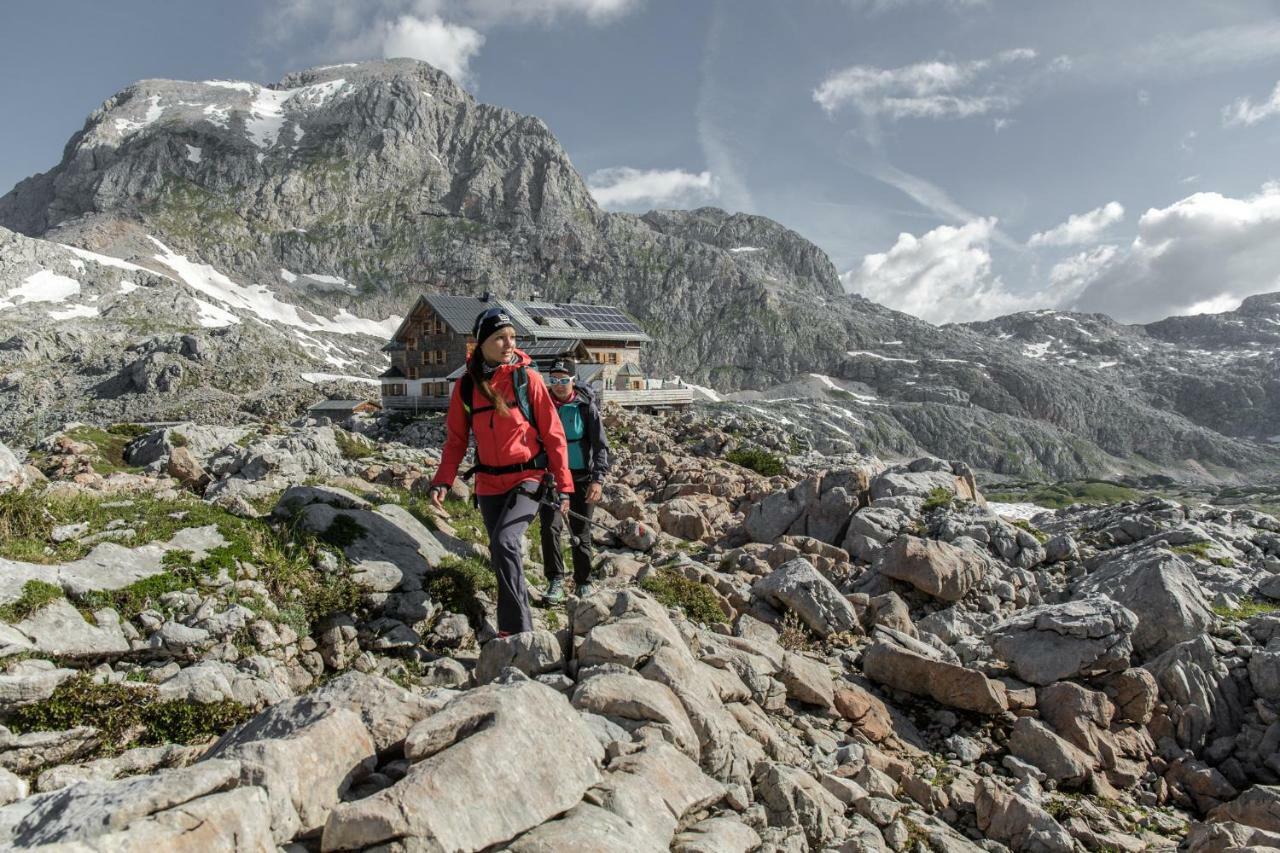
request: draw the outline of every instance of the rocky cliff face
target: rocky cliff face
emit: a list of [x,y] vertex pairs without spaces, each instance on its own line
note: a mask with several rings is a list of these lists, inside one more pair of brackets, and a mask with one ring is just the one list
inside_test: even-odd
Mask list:
[[[842,293],[833,265],[817,247],[771,220],[710,209],[653,212],[642,217],[601,212],[547,126],[537,119],[476,102],[445,75],[421,62],[391,61],[308,70],[268,87],[236,82],[143,81],[108,100],[70,141],[58,167],[25,181],[0,200],[0,225],[31,237],[87,249],[167,276],[185,309],[137,319],[122,308],[132,346],[173,356],[187,370],[173,333],[193,334],[202,350],[227,353],[208,380],[141,390],[82,378],[124,369],[121,359],[65,339],[67,323],[95,342],[124,334],[107,313],[61,317],[68,308],[17,315],[0,309],[0,338],[11,353],[2,391],[16,402],[44,397],[34,387],[62,370],[62,391],[46,405],[51,417],[163,417],[197,400],[195,385],[234,394],[255,388],[258,406],[311,394],[300,373],[374,375],[381,366],[376,344],[420,291],[439,290],[609,302],[625,306],[655,338],[645,366],[727,391],[768,388],[808,373],[843,382],[823,401],[863,424],[850,438],[862,450],[898,454],[930,452],[1021,475],[1063,476],[1174,468],[1208,479],[1274,469],[1280,454],[1252,440],[1256,433],[1197,418],[1159,394],[1134,395],[1126,383],[1109,384],[1071,364],[1055,364],[974,329],[937,327]],[[10,296],[38,271],[29,266],[0,280]],[[29,343],[32,336],[63,340],[61,348]],[[31,427],[10,414],[0,431]],[[87,360],[96,374],[57,366]],[[80,259],[93,277],[108,268]]]
[[1249,297],[1235,312],[1169,318],[1145,325],[1125,326],[1103,316],[1044,311],[1017,314],[966,327],[1021,348],[1031,358],[1066,366],[1128,388],[1153,406],[1177,413],[1191,421],[1223,434],[1276,442],[1280,420],[1280,292]]

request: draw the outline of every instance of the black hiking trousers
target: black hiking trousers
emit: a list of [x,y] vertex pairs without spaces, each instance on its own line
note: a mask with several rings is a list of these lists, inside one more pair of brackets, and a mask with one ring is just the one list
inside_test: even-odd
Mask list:
[[[565,566],[560,544],[564,526],[564,515],[557,510],[544,505],[540,508],[541,530],[540,535],[545,577],[550,581],[564,576]],[[589,581],[592,573],[592,544],[590,526],[587,520],[569,516],[569,530],[578,540],[578,544],[571,546],[575,585],[579,586]],[[571,511],[589,520],[593,515],[594,505],[586,502],[586,492],[590,484],[590,475],[574,480],[574,490],[569,497]]]
[[497,582],[497,609],[498,631],[510,633],[528,632],[533,630],[528,591],[523,569],[523,537],[538,511],[538,504],[530,492],[538,486],[536,482],[526,481],[505,494],[476,496],[488,535],[491,563]]

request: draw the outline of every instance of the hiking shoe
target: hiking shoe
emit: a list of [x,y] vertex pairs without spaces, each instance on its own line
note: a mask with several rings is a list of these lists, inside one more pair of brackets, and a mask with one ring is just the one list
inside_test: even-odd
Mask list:
[[577,586],[576,593],[578,597],[584,598],[593,595],[597,589],[594,583],[589,581]]
[[565,598],[565,590],[562,578],[555,578],[550,581],[548,587],[543,596],[544,602],[548,604],[559,604],[563,602]]

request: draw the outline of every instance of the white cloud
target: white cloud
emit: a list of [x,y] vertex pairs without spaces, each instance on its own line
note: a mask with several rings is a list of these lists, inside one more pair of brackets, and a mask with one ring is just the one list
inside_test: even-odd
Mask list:
[[285,0],[267,5],[262,26],[264,41],[275,54],[283,47],[300,47],[290,62],[333,62],[404,56],[427,60],[456,78],[467,78],[470,64],[484,43],[484,31],[494,27],[536,23],[549,25],[563,18],[580,17],[594,24],[606,24],[642,6],[646,0],[365,0],[359,4],[344,0]]
[[549,23],[561,16],[579,15],[594,23],[606,23],[626,15],[641,6],[644,0],[467,0],[461,4],[472,19],[484,24],[538,22]]
[[1223,109],[1223,125],[1228,126],[1251,126],[1280,112],[1280,82],[1278,82],[1267,101],[1255,104],[1249,97],[1242,97]]
[[382,42],[382,55],[387,58],[411,58],[429,62],[460,83],[469,80],[469,64],[484,43],[484,36],[472,28],[448,23],[436,15],[424,19],[406,15],[387,25]]
[[1005,66],[1035,59],[1036,51],[1020,48],[1002,52],[988,59],[957,62],[932,61],[889,69],[860,65],[851,66],[828,76],[812,93],[813,98],[829,115],[850,103],[867,115],[884,115],[894,119],[910,118],[959,118],[1009,110],[1017,104],[1017,97],[1011,83],[991,78],[993,72]]
[[941,5],[957,9],[983,7],[989,5],[989,0],[850,0],[850,4],[858,8],[866,7],[872,12],[877,13],[914,5]]
[[605,207],[625,207],[638,205],[685,206],[715,197],[719,191],[716,179],[709,171],[694,173],[678,170],[640,170],[628,167],[616,167],[595,171],[588,178],[588,187],[598,203]]
[[1028,242],[1028,246],[1062,246],[1079,245],[1094,242],[1106,228],[1122,219],[1124,215],[1124,207],[1119,203],[1114,201],[1083,214],[1070,215],[1066,222],[1046,231],[1033,234]]
[[1145,89],[1139,89],[1136,96],[1138,104],[1144,107],[1149,105],[1151,101],[1151,96],[1149,91]]
[[1057,263],[1052,267],[1049,277],[1051,290],[1046,301],[1055,304],[1060,304],[1074,299],[1117,256],[1119,249],[1113,245],[1102,245],[1079,253]]
[[1280,242],[1274,238],[1280,226],[1280,185],[1268,184],[1256,195],[1239,200],[1216,193],[1196,193],[1165,208],[1148,210],[1138,221],[1138,236],[1126,251],[1102,267],[1071,303],[1078,310],[1102,311],[1124,322],[1146,322],[1174,314],[1225,310],[1249,295],[1280,289]]
[[867,255],[858,269],[847,272],[842,278],[847,291],[858,293],[871,300],[935,323],[976,321],[1032,307],[1027,300],[1009,292],[999,277],[993,274],[989,248],[996,222],[993,217],[971,221],[959,227],[941,226],[919,237],[904,232],[887,252]]

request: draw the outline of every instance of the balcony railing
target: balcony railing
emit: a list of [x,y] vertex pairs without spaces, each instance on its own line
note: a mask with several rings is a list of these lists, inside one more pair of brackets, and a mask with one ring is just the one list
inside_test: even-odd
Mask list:
[[[692,402],[692,391],[686,387],[666,389],[621,390],[606,389],[603,393],[604,403],[614,403],[627,408],[664,408],[689,406]],[[385,396],[380,399],[385,410],[403,411],[441,411],[447,409],[448,397],[420,396]]]

